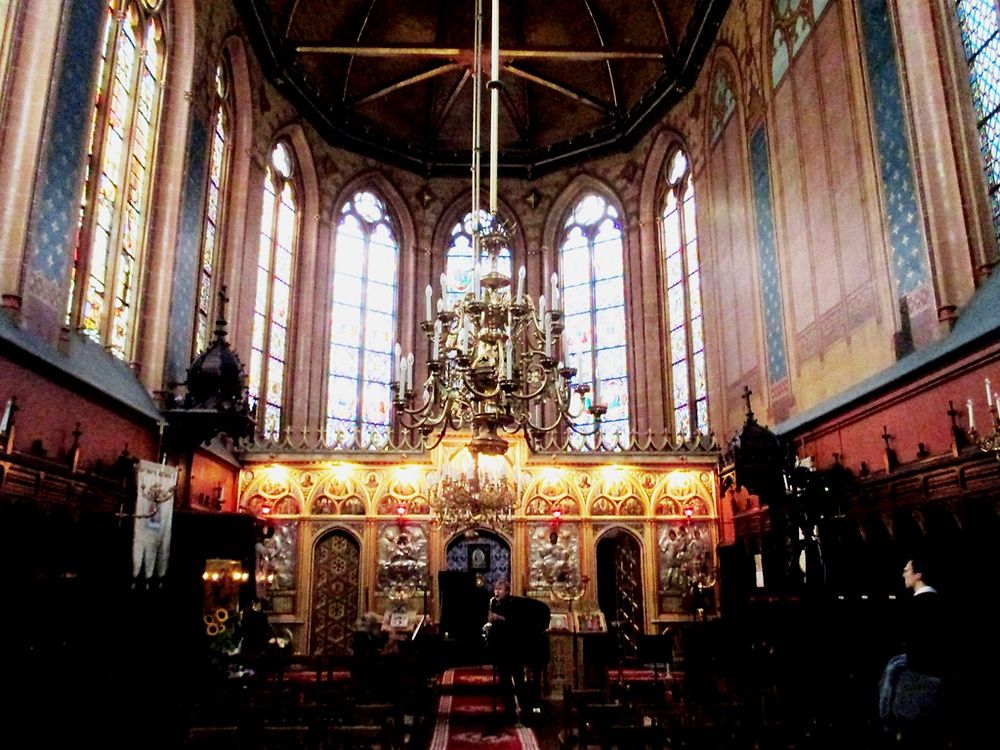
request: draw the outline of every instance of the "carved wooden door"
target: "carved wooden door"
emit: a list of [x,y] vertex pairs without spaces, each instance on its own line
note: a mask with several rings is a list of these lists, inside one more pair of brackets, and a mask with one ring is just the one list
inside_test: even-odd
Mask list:
[[360,546],[354,538],[344,532],[332,532],[320,540],[316,547],[313,562],[312,581],[311,654],[350,655],[352,647],[352,638],[359,612]]
[[614,530],[600,540],[597,549],[598,579],[598,601],[608,623],[609,631],[615,635],[620,656],[624,659],[634,659],[638,652],[638,637],[644,629],[643,599],[641,565],[641,551],[639,543],[632,535],[622,530]]

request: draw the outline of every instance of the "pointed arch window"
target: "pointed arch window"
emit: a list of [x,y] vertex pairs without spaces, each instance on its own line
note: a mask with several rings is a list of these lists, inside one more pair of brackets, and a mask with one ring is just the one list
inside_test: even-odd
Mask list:
[[955,8],[968,65],[971,88],[995,231],[1000,239],[1000,13],[995,2],[980,0],[956,0]]
[[393,378],[393,343],[396,337],[396,316],[398,249],[397,233],[384,202],[372,192],[360,191],[342,206],[335,239],[331,333],[326,416],[327,443],[367,445],[387,440],[391,419],[390,383]]
[[[446,254],[447,304],[450,308],[467,293],[472,291],[474,271],[472,239],[474,227],[473,222],[473,214],[470,210],[451,230],[450,243]],[[511,255],[508,247],[499,256],[499,271],[511,276]],[[480,210],[477,217],[480,222],[485,222],[488,216],[488,212]]]
[[3,109],[2,105],[6,98],[6,76],[13,35],[14,23],[18,4],[17,0],[0,0],[0,113]]
[[686,437],[696,433],[708,434],[707,389],[700,269],[695,214],[695,190],[688,157],[678,149],[667,162],[666,189],[662,212],[662,244],[665,268],[668,333],[668,352],[674,433]]
[[163,18],[165,4],[158,0],[111,0],[107,7],[103,48],[94,103],[86,181],[68,305],[68,319],[87,335],[105,346],[116,356],[125,360],[133,350],[149,213],[151,185],[166,52]]
[[[624,445],[630,440],[628,413],[628,388],[622,235],[617,210],[604,198],[593,193],[585,196],[575,205],[564,226],[560,241],[560,262],[565,326],[563,346],[568,365],[578,369],[577,381],[590,384],[599,401],[609,408],[603,420],[603,440],[610,445],[617,439]],[[579,435],[570,439],[579,441]]]
[[284,405],[285,379],[291,312],[293,273],[298,235],[298,202],[295,183],[295,165],[289,145],[281,140],[273,147],[264,186],[250,361],[249,393],[257,408],[257,419],[265,435],[276,438],[280,431]]
[[214,313],[219,285],[219,275],[222,269],[224,260],[222,256],[224,208],[226,202],[231,150],[231,124],[234,120],[228,59],[225,55],[216,72],[215,113],[210,158],[196,301],[194,353],[200,353],[207,348],[211,339]]

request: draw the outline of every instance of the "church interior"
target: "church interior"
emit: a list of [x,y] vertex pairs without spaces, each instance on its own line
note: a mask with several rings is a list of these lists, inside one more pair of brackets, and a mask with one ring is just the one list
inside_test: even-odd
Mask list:
[[[937,639],[948,663],[948,747],[980,747],[996,691],[979,686],[998,662],[987,602],[1000,522],[1000,5],[994,0],[161,0],[0,0],[0,486],[1,566],[12,578],[2,618],[5,728],[29,747],[59,747],[85,736],[109,745],[469,750],[461,742],[528,750],[607,748],[870,748],[894,746],[880,707],[880,675],[900,646],[909,595],[901,571],[911,557],[930,558],[949,616]],[[451,734],[441,706],[460,714],[491,661],[490,638],[510,627],[525,676],[511,733]],[[497,619],[499,582],[526,614]]]

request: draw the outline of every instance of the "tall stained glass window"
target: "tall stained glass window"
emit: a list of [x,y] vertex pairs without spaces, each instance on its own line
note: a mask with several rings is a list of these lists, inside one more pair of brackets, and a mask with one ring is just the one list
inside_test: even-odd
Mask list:
[[120,358],[127,358],[132,354],[150,199],[150,189],[166,49],[162,19],[164,4],[156,0],[112,0],[108,3],[101,62],[91,118],[91,134],[86,180],[68,308],[69,321]]
[[[473,233],[473,212],[468,212],[461,221],[455,224],[451,232],[451,241],[446,256],[447,298],[447,304],[451,306],[466,294],[472,291],[474,272],[472,239]],[[499,257],[499,271],[511,276],[511,258],[509,247]],[[488,214],[484,211],[479,211],[479,221],[485,221]]]
[[4,100],[6,92],[6,75],[8,58],[10,53],[15,14],[17,9],[17,0],[0,0],[0,111]]
[[216,69],[216,107],[211,149],[201,252],[200,257],[195,322],[195,354],[200,353],[206,349],[211,340],[219,281],[219,274],[222,268],[222,225],[229,162],[229,131],[232,120],[232,110],[228,67],[225,59]]
[[257,420],[266,435],[276,437],[280,432],[284,395],[286,362],[291,312],[291,297],[295,252],[298,236],[298,213],[292,154],[286,142],[277,142],[272,151],[264,186],[250,361],[249,393],[257,408]]
[[[628,393],[622,235],[616,209],[600,196],[590,193],[577,203],[565,223],[560,242],[560,258],[565,324],[563,347],[568,366],[578,368],[577,382],[590,383],[592,388],[590,396],[607,405],[602,434],[606,445],[618,440],[623,444],[629,442]],[[579,435],[570,438],[580,444]]]
[[331,444],[356,442],[363,447],[387,439],[391,420],[391,402],[390,383],[393,378],[393,344],[395,340],[398,249],[397,235],[383,201],[371,192],[357,192],[342,208],[335,238],[331,340],[326,417],[327,442]]
[[695,190],[688,159],[682,151],[677,151],[668,162],[666,182],[667,186],[662,213],[662,246],[664,255],[667,305],[668,347],[674,430],[677,435],[688,437],[696,432],[708,434],[707,389],[701,285],[695,214]]
[[977,118],[977,123],[995,230],[1000,238],[1000,15],[995,0],[956,0],[955,7],[968,64],[973,102]]

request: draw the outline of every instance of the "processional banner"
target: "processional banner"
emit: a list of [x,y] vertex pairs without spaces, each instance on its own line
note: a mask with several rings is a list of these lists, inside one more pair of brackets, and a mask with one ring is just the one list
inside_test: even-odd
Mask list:
[[143,576],[148,579],[154,576],[162,577],[166,575],[169,559],[173,506],[178,473],[178,468],[144,460],[139,462],[137,473],[137,487],[133,547],[133,577]]

